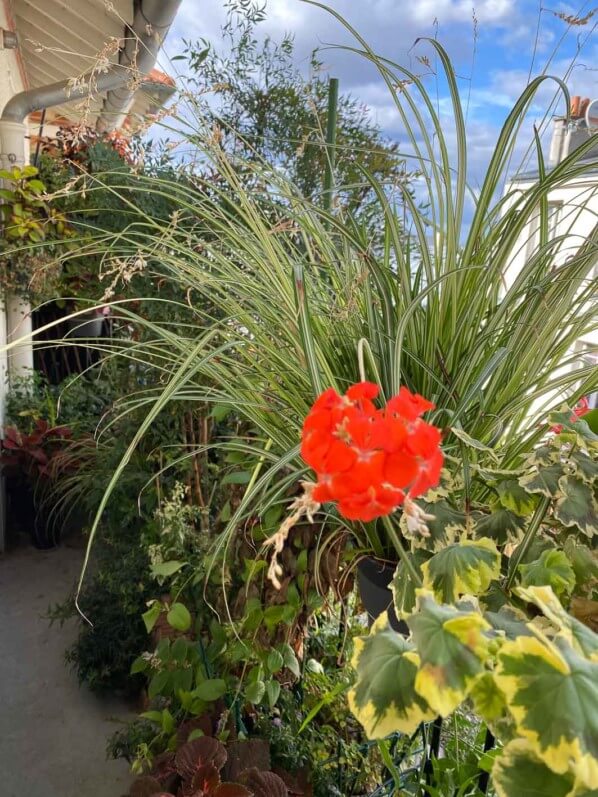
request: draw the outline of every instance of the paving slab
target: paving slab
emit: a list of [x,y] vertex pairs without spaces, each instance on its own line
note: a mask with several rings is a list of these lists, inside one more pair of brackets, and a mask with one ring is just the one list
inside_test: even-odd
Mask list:
[[106,740],[123,722],[132,716],[132,708],[119,700],[99,698],[77,682],[76,676],[65,664],[64,651],[77,635],[77,622],[73,619],[61,626],[45,619],[49,605],[64,600],[80,571],[83,555],[81,548],[64,546],[44,552],[28,546],[21,547],[0,557],[0,797],[119,797],[126,793],[131,779],[126,762],[106,760]]

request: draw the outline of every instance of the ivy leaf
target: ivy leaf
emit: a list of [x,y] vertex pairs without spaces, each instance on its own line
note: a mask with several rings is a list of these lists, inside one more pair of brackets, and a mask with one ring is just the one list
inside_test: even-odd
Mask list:
[[475,534],[477,538],[488,537],[493,539],[499,544],[503,544],[510,541],[517,541],[521,538],[523,529],[525,525],[525,519],[506,508],[499,506],[489,514],[476,517],[475,522]]
[[557,774],[533,753],[528,742],[524,739],[517,738],[510,742],[496,759],[492,771],[492,781],[498,797],[519,797],[523,795],[529,795],[535,797],[569,797],[580,794],[574,788],[574,779],[569,773]]
[[415,680],[419,663],[419,658],[411,642],[390,628],[386,611],[379,617],[371,628],[369,636],[356,638],[352,665],[357,673],[357,682],[348,694],[349,708],[363,726],[368,738],[382,738],[393,732],[412,734],[421,722],[432,720],[435,716],[426,701],[415,692]]
[[516,479],[509,479],[500,482],[497,486],[500,502],[505,508],[511,510],[518,515],[522,516],[526,516],[533,512],[537,502],[535,497],[526,492]]
[[178,602],[174,602],[167,613],[167,621],[172,628],[185,633],[191,626],[192,619],[188,609],[182,604]]
[[598,662],[585,658],[562,636],[558,635],[552,642],[546,637],[521,637],[504,643],[499,651],[495,677],[505,696],[519,735],[526,738],[534,752],[553,772],[564,774],[570,771],[585,786],[595,786],[598,781]]
[[569,596],[573,590],[576,582],[575,575],[572,565],[565,553],[557,549],[548,549],[541,554],[540,558],[528,564],[523,564],[518,567],[521,574],[521,583],[522,587],[535,586],[550,586],[558,597]]
[[468,695],[476,678],[483,671],[483,664],[488,654],[488,640],[484,634],[491,627],[478,611],[461,610],[456,607],[437,604],[432,593],[420,590],[416,612],[407,619],[421,662],[415,681],[415,690],[430,706],[437,713],[444,717],[456,709]]
[[492,580],[500,578],[500,555],[493,540],[485,538],[475,541],[465,541],[448,546],[434,555],[422,565],[423,587],[432,591],[437,599],[442,603],[453,603],[463,594],[479,595],[487,590]]
[[590,538],[598,533],[598,507],[591,488],[581,480],[573,476],[564,476],[558,482],[563,495],[557,500],[554,512],[556,517],[563,525],[568,527],[575,526]]
[[519,480],[520,486],[529,493],[534,493],[541,494],[549,498],[556,498],[560,491],[559,484],[559,480],[564,474],[564,470],[561,462],[557,462],[546,466],[542,466],[536,470],[523,476]]

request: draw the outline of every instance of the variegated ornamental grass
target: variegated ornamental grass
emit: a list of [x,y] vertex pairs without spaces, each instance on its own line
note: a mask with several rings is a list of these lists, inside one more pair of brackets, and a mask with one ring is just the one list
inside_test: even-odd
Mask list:
[[[413,638],[401,641],[381,620],[356,649],[357,681],[350,702],[371,736],[410,728],[469,699],[507,745],[495,765],[495,786],[501,796],[518,797],[521,782],[554,778],[554,794],[582,794],[595,787],[597,695],[595,633],[552,606],[595,599],[596,565],[590,549],[596,532],[595,441],[582,418],[572,429],[568,412],[552,421],[566,427],[557,444],[538,445],[546,435],[548,414],[567,396],[571,405],[597,387],[596,370],[578,359],[572,346],[595,325],[591,276],[596,260],[598,225],[566,263],[554,268],[554,251],[560,242],[548,239],[548,194],[598,164],[585,158],[596,144],[592,138],[549,171],[537,147],[538,181],[501,199],[517,135],[545,77],[533,80],[516,103],[499,136],[479,191],[467,186],[468,139],[455,73],[443,48],[433,40],[444,87],[452,100],[453,130],[438,116],[433,95],[416,74],[375,54],[353,30],[355,54],[376,67],[403,122],[409,171],[418,172],[418,205],[408,184],[382,185],[363,168],[363,182],[378,195],[378,223],[374,230],[338,207],[329,212],[303,198],[281,172],[255,159],[244,163],[222,150],[219,137],[189,113],[173,123],[204,169],[179,183],[140,175],[136,190],[169,197],[178,207],[168,226],[148,215],[117,236],[102,233],[88,247],[103,254],[107,274],[137,262],[157,281],[173,281],[187,292],[197,324],[169,322],[166,301],[163,321],[149,320],[132,304],[115,302],[112,310],[126,331],[107,345],[107,354],[132,359],[148,368],[148,389],[125,401],[123,409],[142,406],[148,410],[111,482],[98,512],[98,519],[141,438],[167,404],[192,400],[232,408],[256,430],[251,439],[222,442],[255,460],[254,475],[213,552],[222,556],[242,522],[282,503],[308,470],[299,453],[300,430],[314,399],[328,386],[341,393],[364,377],[379,385],[383,402],[405,386],[437,405],[428,421],[444,430],[445,480],[418,503],[429,514],[429,537],[414,533],[404,515],[391,527],[395,538],[400,531],[410,559],[400,561],[394,590],[399,614],[407,618]],[[325,547],[334,535],[345,535],[356,554],[393,555],[389,531],[382,523],[348,522],[332,509],[323,515],[321,544]],[[539,236],[528,245],[525,265],[507,289],[503,279],[524,230],[539,218]],[[81,184],[91,206],[100,174]],[[547,615],[545,621],[530,617],[529,602]],[[135,188],[127,184],[125,200],[134,205]],[[470,219],[464,218],[467,201],[474,209]],[[553,696],[538,713],[537,701]],[[118,182],[112,174],[110,190],[118,192]],[[374,665],[379,654],[388,666]]]

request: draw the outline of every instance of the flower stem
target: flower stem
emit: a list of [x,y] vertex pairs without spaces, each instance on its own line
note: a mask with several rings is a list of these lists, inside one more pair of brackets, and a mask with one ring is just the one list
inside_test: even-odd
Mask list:
[[384,525],[401,561],[409,574],[410,579],[415,587],[421,587],[422,583],[421,578],[416,569],[408,553],[405,549],[389,517],[383,515],[382,520]]
[[545,496],[538,505],[532,518],[522,541],[510,561],[509,571],[505,587],[505,591],[509,592],[516,576],[518,567],[524,558],[545,516],[550,504],[551,499]]

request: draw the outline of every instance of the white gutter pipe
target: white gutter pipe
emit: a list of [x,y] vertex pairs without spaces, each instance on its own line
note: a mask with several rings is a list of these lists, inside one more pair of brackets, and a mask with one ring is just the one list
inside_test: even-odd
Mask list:
[[111,129],[113,125],[104,115],[121,113],[132,98],[133,92],[128,84],[146,74],[154,67],[161,44],[175,17],[182,0],[140,0],[136,5],[133,22],[124,47],[120,52],[119,63],[110,66],[106,72],[96,74],[92,72],[89,77],[73,87],[68,80],[61,81],[18,93],[10,99],[4,108],[0,117],[0,126],[5,122],[22,123],[31,112],[73,101],[91,94],[109,92],[102,114],[97,121],[105,129]]

